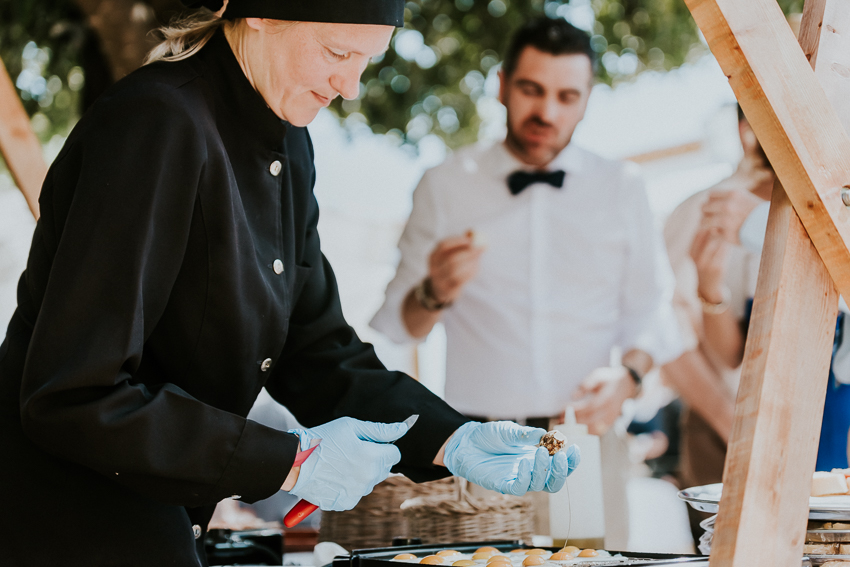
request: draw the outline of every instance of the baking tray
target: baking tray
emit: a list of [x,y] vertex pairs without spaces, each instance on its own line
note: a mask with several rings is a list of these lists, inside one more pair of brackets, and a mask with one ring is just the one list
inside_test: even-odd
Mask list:
[[[850,495],[843,495],[839,496],[810,497],[809,502],[810,508],[809,519],[818,520],[850,520]],[[678,497],[695,509],[700,511],[714,514],[718,512],[723,483],[717,483],[684,489],[678,492]]]
[[[473,553],[478,547],[491,546],[505,552],[520,548],[535,548],[517,540],[492,541],[418,545],[356,550],[349,556],[335,559],[332,567],[414,567],[418,564],[396,562],[391,559],[399,553],[410,553],[421,556],[432,554],[445,549],[452,549],[464,553]],[[690,567],[708,567],[708,556],[673,554],[626,552],[610,551],[612,555],[620,554],[630,560],[626,562],[619,560],[605,562],[601,561],[586,564],[595,567],[604,565],[637,567],[642,566],[663,566],[686,565]],[[542,547],[552,552],[560,550],[560,547]]]

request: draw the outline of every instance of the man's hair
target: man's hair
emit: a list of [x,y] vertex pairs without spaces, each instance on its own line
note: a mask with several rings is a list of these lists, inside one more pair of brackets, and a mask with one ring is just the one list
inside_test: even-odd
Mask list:
[[584,54],[589,58],[594,70],[596,66],[596,55],[591,46],[590,37],[586,32],[572,25],[563,19],[553,19],[546,17],[539,17],[528,22],[516,31],[505,54],[502,67],[505,76],[510,77],[515,70],[519,57],[525,48],[531,46],[545,53],[553,55]]

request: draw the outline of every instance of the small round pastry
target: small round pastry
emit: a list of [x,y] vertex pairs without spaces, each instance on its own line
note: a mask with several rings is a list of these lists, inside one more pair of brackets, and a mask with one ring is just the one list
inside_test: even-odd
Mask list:
[[416,555],[404,553],[406,554],[400,554],[394,557],[393,560],[403,561],[404,560],[413,560],[417,559]]
[[493,554],[498,553],[498,549],[494,547],[490,546],[484,546],[486,547],[477,548],[476,553],[489,553]]
[[490,552],[477,552],[472,555],[472,560],[489,560],[490,558],[493,554]]
[[562,552],[571,554],[574,557],[578,555],[581,550],[578,547],[574,546],[566,546],[560,551]]
[[546,448],[550,455],[554,455],[559,451],[563,449],[567,441],[565,436],[559,431],[553,430],[543,435],[538,445]]
[[510,564],[512,559],[504,555],[493,555],[488,559],[487,564],[489,565],[495,563],[501,563]]
[[436,555],[430,555],[422,558],[419,562],[420,564],[433,565],[442,565],[444,562],[443,557]]
[[458,555],[460,555],[460,552],[456,550],[442,550],[436,553],[437,556],[445,557],[448,557]]
[[469,560],[458,560],[458,561],[453,562],[452,567],[471,567],[477,565],[475,561]]
[[546,561],[542,556],[538,555],[528,555],[523,561],[523,567],[531,567],[536,566],[543,565]]
[[568,552],[561,551],[554,553],[550,556],[549,560],[555,561],[559,561],[572,560],[576,556]]
[[600,554],[594,549],[583,549],[578,555],[578,557],[596,557]]
[[510,552],[511,553],[519,553],[526,554],[524,553],[528,550],[524,549],[515,549]]
[[536,549],[525,550],[526,555],[543,555],[548,553],[549,552],[543,549],[542,549],[534,548]]

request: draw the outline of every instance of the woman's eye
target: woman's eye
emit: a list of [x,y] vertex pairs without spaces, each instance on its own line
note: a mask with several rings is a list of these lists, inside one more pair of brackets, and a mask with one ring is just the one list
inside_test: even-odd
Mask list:
[[339,60],[343,60],[347,58],[349,54],[345,53],[339,53],[332,50],[328,49],[328,53],[332,56],[332,58]]

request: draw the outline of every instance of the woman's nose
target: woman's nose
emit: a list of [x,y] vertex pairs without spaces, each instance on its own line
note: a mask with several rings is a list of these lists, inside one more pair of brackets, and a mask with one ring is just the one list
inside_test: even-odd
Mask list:
[[349,100],[358,98],[360,88],[360,77],[362,72],[357,66],[351,65],[347,68],[337,73],[331,77],[331,86],[345,99]]

